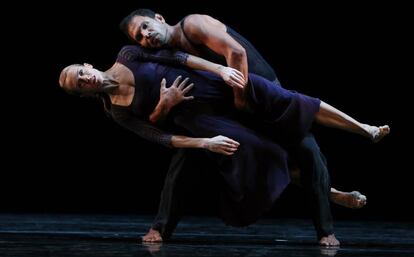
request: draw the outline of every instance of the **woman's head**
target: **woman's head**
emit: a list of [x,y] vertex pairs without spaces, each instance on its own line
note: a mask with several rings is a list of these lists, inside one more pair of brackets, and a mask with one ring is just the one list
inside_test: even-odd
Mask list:
[[107,80],[102,72],[96,69],[94,69],[92,65],[88,64],[73,64],[66,67],[61,71],[59,79],[59,84],[66,92],[71,93],[83,95],[96,94],[94,93],[105,92],[105,90],[108,86]]
[[86,64],[73,64],[66,67],[61,71],[59,79],[59,83],[60,87],[68,93],[83,96],[90,96],[95,97],[103,101],[105,111],[110,117],[111,109],[111,102],[109,97],[107,93],[112,90],[118,87],[118,83],[112,79],[105,73],[93,68],[92,65]]

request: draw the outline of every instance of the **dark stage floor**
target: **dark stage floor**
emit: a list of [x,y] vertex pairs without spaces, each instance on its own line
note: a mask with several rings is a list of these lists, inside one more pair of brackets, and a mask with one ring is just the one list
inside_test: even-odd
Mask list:
[[109,215],[21,215],[1,214],[0,219],[0,256],[98,256],[102,257],[109,256],[119,257],[128,256],[254,256],[372,256],[380,257],[402,256],[414,256],[414,223],[340,221],[336,221],[336,234],[342,245],[338,248],[328,248],[320,247],[315,244],[314,232],[310,221],[278,219],[270,220],[264,220],[247,228],[239,229],[227,227],[218,219],[197,217],[183,219],[171,241],[161,244],[142,244],[138,238],[148,230],[152,217]]

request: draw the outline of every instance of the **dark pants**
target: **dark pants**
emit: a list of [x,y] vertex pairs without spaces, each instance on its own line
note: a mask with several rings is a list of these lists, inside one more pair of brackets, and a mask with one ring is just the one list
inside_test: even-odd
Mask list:
[[[310,207],[313,221],[318,238],[333,234],[333,222],[330,207],[329,197],[330,191],[330,181],[325,157],[321,153],[313,134],[308,134],[298,145],[289,149],[289,154],[294,160],[301,170],[301,183],[305,191],[308,203]],[[184,192],[190,187],[194,186],[187,177],[194,177],[202,169],[211,174],[217,174],[213,166],[208,166],[208,157],[200,152],[192,149],[179,149],[173,157],[167,174],[162,192],[158,213],[153,224],[152,228],[160,232],[163,239],[168,239],[171,235],[176,227],[182,215],[183,202],[186,197]]]
[[321,152],[313,134],[308,133],[304,138],[296,147],[289,149],[289,154],[293,159],[295,163],[300,168],[301,183],[304,189],[308,204],[311,211],[311,214],[318,238],[332,234],[333,234],[333,221],[330,206],[329,195],[330,197],[330,179],[326,160],[324,156]]
[[172,233],[175,229],[182,215],[180,206],[181,204],[180,200],[181,198],[180,188],[179,184],[182,184],[180,180],[182,180],[186,173],[184,168],[187,161],[188,161],[185,153],[186,149],[179,149],[172,158],[168,171],[165,178],[163,189],[161,195],[160,202],[157,215],[153,223],[152,228],[160,232],[164,240],[170,237]]
[[167,239],[171,236],[182,216],[187,206],[197,209],[204,209],[196,204],[205,204],[210,207],[217,206],[219,199],[219,192],[218,188],[219,178],[218,168],[210,160],[209,156],[204,150],[192,149],[178,149],[173,156],[167,173],[165,179],[157,215],[153,223],[152,228],[160,232],[163,239]]

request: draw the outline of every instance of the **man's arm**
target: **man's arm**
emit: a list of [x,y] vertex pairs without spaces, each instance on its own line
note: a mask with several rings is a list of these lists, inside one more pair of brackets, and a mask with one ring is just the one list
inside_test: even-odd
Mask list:
[[226,83],[232,87],[237,87],[242,89],[246,83],[244,77],[242,73],[236,69],[215,63],[209,61],[193,55],[188,54],[188,57],[186,58],[185,65],[190,68],[195,69],[207,71],[211,72],[222,78]]
[[207,15],[203,15],[195,14],[196,15],[191,15],[186,18],[184,29],[186,34],[194,44],[203,44],[218,54],[225,57],[227,65],[238,70],[243,73],[244,78],[248,80],[248,68],[247,55],[245,49],[233,38],[227,33],[225,25],[219,21]]
[[[145,49],[138,46],[130,47],[123,50],[128,58],[135,58],[140,61],[149,62],[156,62],[169,65],[179,65],[186,66],[193,69],[197,69],[209,71],[223,78],[224,81],[229,85],[233,87],[243,88],[245,84],[246,84],[242,73],[235,69],[210,62],[210,61],[176,50],[166,49]],[[160,100],[156,107],[149,117],[151,122],[154,123],[161,121],[166,117],[171,108],[182,101],[193,99],[189,96],[185,97],[184,95],[193,87],[191,85],[187,87],[174,85],[168,88],[165,87],[165,80],[163,85],[161,86],[160,95]]]
[[[167,88],[165,79],[161,80],[160,95],[160,99],[152,113],[150,114],[149,119],[153,124],[164,120],[173,107],[183,101],[192,100],[194,96],[185,96],[185,94],[193,88],[193,82],[187,86],[188,78],[184,79],[181,83],[181,76],[178,76],[172,85]],[[220,65],[192,55],[187,55],[184,65],[190,68],[202,70],[211,72],[221,77],[229,85],[235,89],[236,87],[242,90],[245,84],[245,80],[242,73],[233,68]]]

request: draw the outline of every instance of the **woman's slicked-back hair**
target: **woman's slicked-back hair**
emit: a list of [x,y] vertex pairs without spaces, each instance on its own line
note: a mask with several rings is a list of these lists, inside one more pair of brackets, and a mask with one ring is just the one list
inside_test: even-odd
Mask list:
[[84,65],[78,64],[71,64],[73,65],[66,66],[61,72],[59,78],[59,84],[62,89],[66,92],[70,94],[77,94],[80,92],[75,92],[74,90],[70,90],[66,87],[65,87],[67,76],[67,72],[68,72],[70,68],[75,67],[79,67]]

